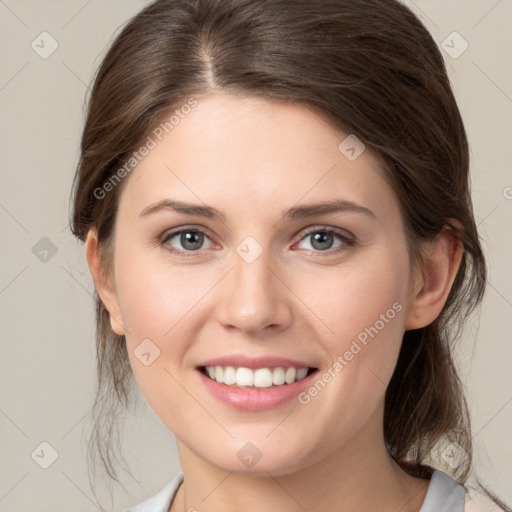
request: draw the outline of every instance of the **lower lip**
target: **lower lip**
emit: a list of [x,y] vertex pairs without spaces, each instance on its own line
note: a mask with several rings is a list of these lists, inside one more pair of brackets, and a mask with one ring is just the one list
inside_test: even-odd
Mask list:
[[260,411],[269,410],[277,407],[292,399],[310,385],[311,381],[319,371],[315,371],[303,379],[290,384],[266,388],[238,388],[219,383],[209,378],[199,370],[196,370],[205,386],[213,396],[222,402],[237,409],[245,411]]

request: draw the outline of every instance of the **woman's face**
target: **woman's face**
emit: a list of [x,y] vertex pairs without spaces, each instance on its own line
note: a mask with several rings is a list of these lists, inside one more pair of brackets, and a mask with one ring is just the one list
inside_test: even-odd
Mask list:
[[114,238],[114,296],[111,310],[115,331],[126,336],[127,348],[135,378],[149,404],[182,444],[206,461],[227,471],[284,474],[306,467],[349,445],[357,436],[375,440],[382,432],[383,396],[393,371],[407,324],[410,268],[399,204],[376,159],[349,133],[342,134],[304,107],[222,94],[199,98],[196,106],[156,142],[129,177],[120,199]]

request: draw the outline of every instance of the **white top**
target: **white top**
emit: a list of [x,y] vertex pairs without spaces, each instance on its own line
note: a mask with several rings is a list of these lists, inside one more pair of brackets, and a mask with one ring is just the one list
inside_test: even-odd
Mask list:
[[[484,507],[480,507],[469,495],[465,487],[458,483],[445,473],[436,469],[433,473],[425,499],[419,512],[470,512],[498,510],[495,506],[487,505],[491,508]],[[180,472],[162,489],[158,493],[123,512],[168,512],[172,502],[183,480],[183,473]]]

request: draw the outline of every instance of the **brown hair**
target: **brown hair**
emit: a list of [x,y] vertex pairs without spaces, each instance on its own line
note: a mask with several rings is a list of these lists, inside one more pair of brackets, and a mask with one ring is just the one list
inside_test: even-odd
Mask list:
[[[465,482],[470,472],[472,451],[470,422],[462,385],[453,362],[452,350],[461,322],[482,300],[487,272],[472,210],[469,186],[469,155],[466,134],[439,49],[426,28],[408,8],[394,0],[156,0],[129,21],[112,44],[97,73],[88,104],[88,113],[81,143],[81,155],[74,183],[72,231],[83,242],[90,228],[97,228],[105,272],[109,272],[109,251],[119,198],[127,177],[100,199],[97,193],[130,158],[155,125],[192,96],[214,91],[297,103],[320,113],[334,126],[355,135],[378,155],[399,198],[412,258],[418,262],[420,242],[433,239],[448,227],[463,245],[462,261],[445,306],[437,320],[424,328],[406,332],[397,365],[386,393],[384,425],[388,453],[409,473],[428,477],[434,465],[443,465],[434,453],[443,443],[456,442],[468,455],[450,473],[460,482]],[[111,331],[107,310],[96,294],[98,387],[94,410],[95,424],[89,447],[98,454],[110,478],[118,480],[115,465],[111,460],[113,431],[120,405],[128,406],[133,382],[124,339]]]

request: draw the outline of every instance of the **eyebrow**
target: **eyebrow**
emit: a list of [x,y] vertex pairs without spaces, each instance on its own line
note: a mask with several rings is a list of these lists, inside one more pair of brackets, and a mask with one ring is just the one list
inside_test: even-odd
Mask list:
[[[365,207],[354,202],[341,199],[333,200],[333,201],[303,205],[290,208],[281,212],[282,218],[293,220],[334,213],[343,212],[352,212],[364,214],[374,219],[377,217],[372,211]],[[187,215],[198,216],[220,220],[226,222],[226,216],[218,210],[212,207],[192,204],[170,199],[163,199],[144,208],[140,214],[140,218],[162,210],[169,209]]]

